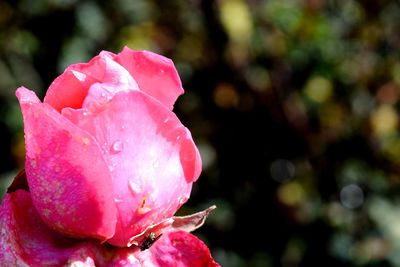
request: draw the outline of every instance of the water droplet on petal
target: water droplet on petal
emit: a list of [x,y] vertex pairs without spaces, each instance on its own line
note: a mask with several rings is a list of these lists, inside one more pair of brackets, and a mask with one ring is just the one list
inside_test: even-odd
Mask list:
[[88,114],[88,112],[87,111],[83,111],[82,115],[85,116],[89,115]]
[[123,200],[118,198],[114,198],[114,202],[116,203],[120,203],[124,201]]
[[120,153],[123,149],[123,145],[122,141],[118,140],[116,141],[115,141],[111,147],[111,152],[114,154]]
[[90,139],[87,137],[82,137],[81,142],[82,140],[82,144],[86,146],[90,144]]
[[129,183],[129,187],[132,193],[135,195],[139,193],[141,192],[139,191],[141,191],[139,186],[137,184],[130,181]]

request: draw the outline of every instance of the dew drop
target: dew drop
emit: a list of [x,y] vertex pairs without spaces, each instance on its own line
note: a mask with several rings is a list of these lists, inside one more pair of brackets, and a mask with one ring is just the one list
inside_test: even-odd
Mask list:
[[116,203],[120,203],[124,201],[123,200],[119,198],[114,198],[114,202]]
[[87,137],[82,137],[82,144],[84,144],[86,146],[90,144],[90,139]]
[[108,168],[109,166],[109,171],[112,172],[113,172],[115,168],[114,165],[109,165]]
[[86,112],[85,110],[82,114],[83,116],[87,116],[88,114],[87,110]]
[[114,154],[120,153],[123,149],[123,145],[122,141],[118,140],[116,141],[115,141],[111,147],[111,152]]
[[134,195],[138,194],[141,191],[139,186],[135,183],[131,182],[129,182],[129,188]]

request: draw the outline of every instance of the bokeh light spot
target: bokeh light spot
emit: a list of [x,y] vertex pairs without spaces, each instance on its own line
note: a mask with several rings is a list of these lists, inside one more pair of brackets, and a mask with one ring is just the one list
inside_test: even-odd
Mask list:
[[388,134],[392,132],[396,129],[398,122],[398,116],[393,106],[389,105],[380,105],[372,114],[370,120],[371,118],[371,125],[374,132],[377,136],[380,136]]
[[277,159],[272,162],[270,166],[270,174],[273,179],[279,182],[285,182],[290,180],[294,177],[295,173],[295,168],[294,164],[290,161],[285,159]]
[[400,90],[397,84],[392,82],[390,82],[383,85],[379,88],[377,93],[376,96],[378,101],[384,104],[394,104],[398,101],[399,97]]
[[212,166],[214,165],[216,160],[217,156],[215,149],[211,144],[204,142],[199,142],[197,146],[199,150],[201,156],[203,169],[206,170],[207,170]]
[[239,96],[234,86],[228,83],[220,83],[214,90],[213,95],[214,103],[221,108],[228,108],[237,107],[239,103]]
[[342,188],[340,192],[340,200],[343,206],[350,209],[354,209],[360,207],[364,202],[364,194],[362,190],[359,186],[354,184],[350,184]]
[[307,97],[312,100],[316,102],[321,103],[325,102],[331,98],[333,92],[333,87],[330,80],[324,78],[319,76],[317,76],[312,78],[306,83],[304,91]]
[[292,182],[284,184],[283,184],[279,187],[278,192],[278,197],[281,202],[289,206],[295,206],[303,202],[306,196],[304,189],[301,184],[300,184],[296,182]]
[[248,7],[245,1],[239,0],[230,0],[228,1],[222,1],[220,9],[220,18],[221,22],[225,28],[230,38],[234,41],[240,43],[245,43],[249,40],[253,30],[252,23],[252,18]]

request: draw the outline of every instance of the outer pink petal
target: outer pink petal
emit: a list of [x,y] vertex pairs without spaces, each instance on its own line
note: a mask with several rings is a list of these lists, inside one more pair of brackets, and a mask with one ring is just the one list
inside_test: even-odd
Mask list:
[[128,71],[111,58],[116,55],[109,52],[104,51],[89,62],[70,65],[60,76],[55,79],[48,89],[44,101],[59,111],[66,107],[75,108],[81,108],[84,101],[91,86],[97,83],[104,84],[104,86],[110,88],[112,95],[118,91],[127,89],[134,90],[139,90],[137,85]]
[[61,249],[68,245],[72,247],[76,242],[66,238],[48,229],[42,222],[31,202],[30,194],[22,189],[6,195],[0,208],[0,226],[1,230],[0,237],[0,266],[61,266],[66,263],[71,252],[67,249]]
[[157,101],[147,95],[137,91],[118,92],[103,110],[97,110],[93,112],[89,109],[80,110],[64,109],[63,114],[79,127],[86,130],[101,144],[103,151],[103,156],[106,160],[113,177],[114,191],[114,198],[119,210],[119,221],[115,235],[109,242],[115,245],[126,246],[132,236],[139,234],[148,226],[159,222],[172,216],[176,211],[189,197],[192,183],[198,178],[201,168],[200,157],[189,132],[180,122],[174,114]]
[[168,231],[147,250],[141,252],[137,247],[125,248],[116,248],[106,245],[101,245],[92,241],[81,241],[64,237],[46,227],[37,213],[32,203],[29,193],[23,190],[18,190],[6,195],[0,207],[0,266],[37,267],[43,267],[50,266],[54,267],[63,266],[132,267],[212,267],[219,266],[211,257],[209,250],[203,242],[194,236],[184,231]]
[[23,113],[25,129],[26,155],[26,174],[33,202],[43,220],[52,228],[62,233],[79,237],[94,237],[103,240],[114,235],[117,212],[113,199],[113,195],[111,177],[98,146],[92,136],[78,128],[47,104],[41,104],[34,93],[24,88],[18,88],[17,94]]
[[162,237],[156,241],[152,247],[145,251],[135,253],[136,258],[145,266],[149,265],[150,266],[177,267],[215,267],[220,265],[213,260],[209,250],[203,242],[195,236],[184,231],[170,231],[165,233],[164,233]]
[[195,236],[184,231],[171,231],[166,234],[166,237],[163,236],[160,243],[151,248],[150,248],[154,258],[159,266],[172,267],[215,267],[220,265],[213,260],[207,246],[199,239]]
[[135,51],[125,47],[114,59],[129,71],[136,81],[140,89],[141,90],[155,98],[162,103],[169,109],[172,110],[174,104],[178,96],[184,92],[179,76],[172,61],[169,59],[160,55],[147,51]]

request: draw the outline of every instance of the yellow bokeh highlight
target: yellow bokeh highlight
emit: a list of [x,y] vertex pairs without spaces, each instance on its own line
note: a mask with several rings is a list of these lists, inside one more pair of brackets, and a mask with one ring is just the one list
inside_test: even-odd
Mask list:
[[251,36],[253,31],[252,16],[250,12],[249,8],[245,1],[241,0],[225,0],[221,2],[220,11],[220,20],[225,29],[232,40],[238,43],[247,43]]
[[398,165],[400,164],[400,138],[397,136],[393,138],[384,138],[383,142],[382,143],[382,150],[386,158],[387,158],[392,162]]
[[371,114],[370,121],[373,132],[378,136],[381,136],[392,133],[396,130],[398,123],[398,115],[396,111],[392,105],[388,105],[386,104],[380,106]]
[[319,76],[315,76],[308,80],[305,86],[304,91],[305,95],[310,99],[318,103],[323,103],[329,100],[331,97],[333,93],[333,87],[331,81],[323,77]]
[[299,183],[295,182],[288,182],[290,183],[282,184],[278,189],[278,199],[283,203],[289,206],[294,206],[298,205],[305,200],[306,194],[303,187]]

